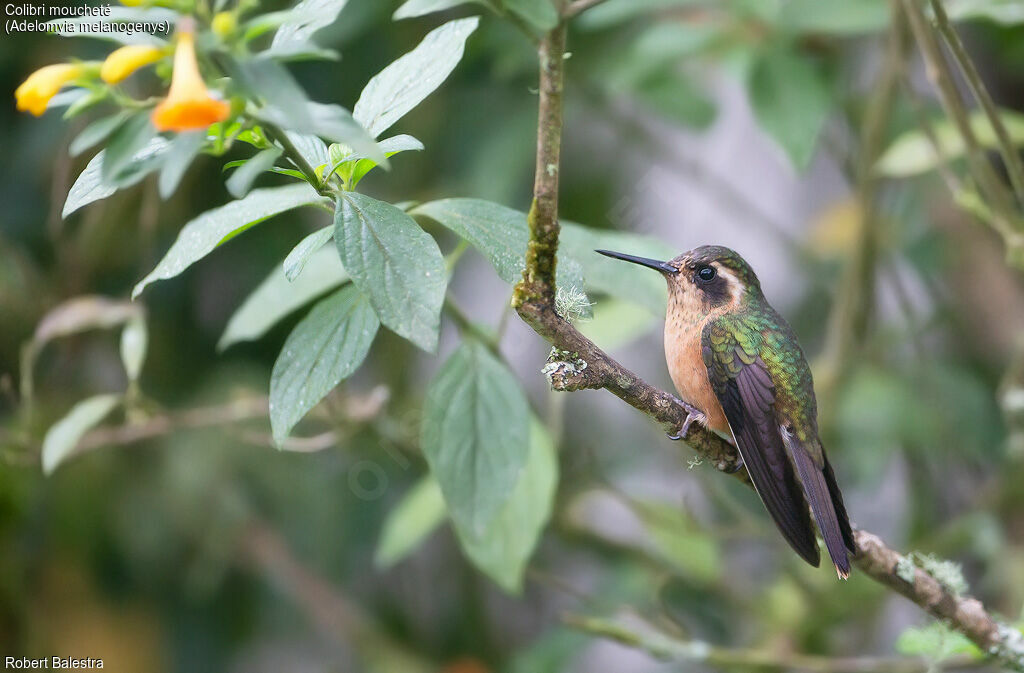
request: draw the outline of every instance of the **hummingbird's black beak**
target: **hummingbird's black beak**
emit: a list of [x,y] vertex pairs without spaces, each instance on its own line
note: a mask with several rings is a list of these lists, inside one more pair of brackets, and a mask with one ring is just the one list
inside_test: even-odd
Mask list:
[[641,257],[626,254],[613,251],[603,250],[596,250],[594,251],[605,256],[641,265],[658,270],[664,273],[673,274],[677,274],[679,269],[667,262]]

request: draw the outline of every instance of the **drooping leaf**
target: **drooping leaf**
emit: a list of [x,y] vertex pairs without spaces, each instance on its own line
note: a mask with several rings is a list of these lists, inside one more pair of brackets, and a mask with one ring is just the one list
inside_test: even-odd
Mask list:
[[524,19],[539,30],[544,31],[550,30],[557,25],[559,18],[556,10],[550,0],[502,0],[505,8]]
[[[908,177],[933,170],[944,162],[962,157],[966,151],[962,136],[952,122],[945,117],[933,122],[932,129],[939,152],[935,152],[935,147],[925,131],[916,129],[900,134],[885,151],[876,164],[875,169],[884,175],[892,177]],[[979,144],[986,149],[997,149],[999,144],[997,136],[986,114],[982,110],[970,114],[969,123]],[[1024,114],[1002,108],[998,113],[1014,146],[1024,146]]]
[[150,283],[174,277],[208,254],[224,241],[273,216],[301,206],[313,205],[320,201],[321,196],[305,182],[281,187],[257,189],[243,198],[206,212],[186,224],[173,245],[154,269],[133,288],[132,298],[137,297]]
[[475,540],[482,540],[488,528],[511,498],[527,459],[529,439],[529,409],[524,395],[512,373],[480,343],[467,342],[462,344],[444,364],[429,386],[423,409],[424,418],[421,429],[421,446],[433,474],[439,483],[450,513],[465,538]]
[[430,32],[416,48],[390,64],[368,82],[353,109],[353,117],[375,137],[391,126],[418,104],[444,81],[462,58],[465,42],[478,25],[478,16],[452,21]]
[[331,247],[321,249],[310,256],[301,273],[291,281],[286,276],[281,264],[275,264],[269,275],[249,296],[231,317],[218,343],[218,350],[223,350],[236,343],[258,339],[272,327],[309,302],[348,280],[348,276],[341,264],[335,249]]
[[294,132],[322,137],[335,142],[342,142],[386,165],[386,157],[363,126],[358,123],[347,110],[338,105],[317,103],[309,100],[302,88],[283,65],[266,57],[232,62],[231,71],[245,88],[265,102],[265,106],[258,113],[259,118]]
[[70,155],[74,157],[91,148],[108,137],[130,116],[128,112],[122,111],[99,119],[91,123],[76,136],[69,146],[68,151]]
[[254,181],[264,172],[270,169],[281,155],[283,151],[275,147],[261,151],[238,168],[226,182],[226,187],[229,193],[236,198],[242,198],[248,193]]
[[622,346],[628,345],[654,328],[659,318],[652,312],[637,304],[614,298],[610,298],[599,302],[593,308],[593,319],[579,325],[579,329],[584,335],[606,351],[612,351]]
[[633,85],[633,91],[637,101],[659,116],[687,127],[703,129],[710,125],[716,114],[716,107],[709,97],[687,76],[673,68],[668,67],[654,73]]
[[327,147],[324,142],[314,135],[298,133],[293,131],[289,131],[285,134],[291,142],[307,162],[314,167],[320,166],[326,164],[328,160]]
[[664,315],[667,293],[665,280],[652,270],[605,257],[596,253],[594,249],[608,249],[661,260],[673,258],[680,251],[674,251],[655,239],[631,233],[595,229],[564,221],[562,225],[560,254],[576,260],[581,264],[588,288],[641,305],[660,317]]
[[395,20],[416,17],[449,9],[460,5],[474,3],[483,5],[487,4],[482,0],[406,0],[394,13],[392,17]]
[[101,173],[103,181],[109,184],[118,185],[118,177],[122,171],[126,167],[134,160],[134,156],[148,144],[156,136],[156,131],[147,113],[139,112],[130,117],[111,134],[104,151]]
[[290,282],[295,280],[303,270],[310,258],[334,237],[334,226],[327,226],[307,236],[298,244],[293,249],[285,259],[282,266],[286,277]]
[[344,193],[339,197],[335,215],[335,242],[343,264],[355,284],[367,297],[384,325],[428,352],[433,352],[437,344],[441,310],[447,285],[446,271],[442,255],[434,239],[420,228],[410,216],[395,206],[358,193]]
[[443,524],[446,514],[444,499],[436,479],[428,474],[412,487],[392,509],[385,520],[375,555],[375,564],[381,568],[388,568],[400,562],[409,555],[438,528]]
[[832,102],[828,83],[821,71],[807,56],[785,46],[769,47],[759,54],[751,68],[747,84],[749,98],[759,124],[782,148],[794,166],[800,170],[805,169],[813,156],[817,141],[829,114]]
[[118,394],[106,394],[88,398],[76,404],[69,413],[50,428],[43,441],[41,457],[44,474],[49,475],[70,456],[84,434],[97,425],[121,402],[122,396]]
[[275,363],[271,377],[269,410],[274,439],[280,445],[298,421],[343,380],[353,373],[365,358],[379,327],[378,319],[365,297],[352,285],[347,285],[318,303],[290,334]]
[[490,261],[501,279],[512,285],[520,280],[525,266],[525,251],[529,237],[525,213],[482,199],[453,198],[439,200],[422,204],[411,210],[410,214],[428,217],[446,227],[467,241]]
[[138,381],[146,357],[148,346],[148,330],[144,316],[140,314],[129,320],[122,331],[120,343],[120,354],[129,381]]
[[[664,313],[666,292],[664,281],[655,273],[643,268],[615,262],[594,252],[596,248],[611,249],[666,260],[675,254],[653,239],[633,234],[592,229],[563,221],[556,281],[561,286],[577,285],[582,275],[585,287],[643,305],[659,315]],[[478,199],[455,198],[435,201],[419,205],[410,212],[414,215],[429,217],[459,235],[488,258],[501,278],[511,284],[518,282],[525,267],[525,254],[528,238],[526,214],[495,203]]]
[[546,430],[538,420],[532,419],[530,423],[530,435],[527,459],[507,501],[481,534],[474,534],[455,520],[455,527],[461,546],[473,563],[507,592],[515,594],[521,593],[525,568],[551,515],[558,478],[558,464],[554,446]]
[[206,137],[205,131],[195,131],[177,134],[172,142],[160,171],[158,182],[158,188],[161,198],[165,199],[171,196],[176,189],[190,164],[194,158],[202,148]]
[[[108,197],[115,193],[119,187],[109,185],[104,182],[101,173],[106,150],[102,150],[91,159],[70,189],[62,211],[62,217],[65,218],[82,207],[91,203]],[[160,167],[164,153],[169,146],[170,142],[159,136],[151,139],[149,143],[134,155],[132,164],[122,173],[119,186],[126,187],[139,181],[147,174]]]
[[315,32],[333,23],[347,3],[347,0],[301,0],[289,13],[289,18],[278,29],[274,36],[271,46],[271,52],[282,49],[291,44],[309,42]]

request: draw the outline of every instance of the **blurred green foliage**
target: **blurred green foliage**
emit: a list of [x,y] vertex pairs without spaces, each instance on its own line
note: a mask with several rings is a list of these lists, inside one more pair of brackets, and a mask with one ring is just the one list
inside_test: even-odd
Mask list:
[[[259,98],[281,102],[280,124],[302,117],[281,88],[355,113],[365,85],[440,26],[480,14],[479,26],[447,56],[452,74],[393,127],[395,147],[374,144],[387,110],[358,119],[370,132],[345,127],[361,148],[322,145],[321,180],[337,167],[341,206],[334,226],[279,145],[250,128],[200,154],[186,136],[172,136],[185,163],[162,175],[106,169],[126,187],[69,211],[64,197],[96,152],[68,155],[96,109],[65,124],[54,111],[37,120],[0,109],[0,140],[9,153],[0,177],[0,496],[0,655],[104,657],[107,669],[131,671],[551,671],[656,670],[645,657],[573,632],[561,613],[635,614],[675,635],[729,647],[842,656],[897,653],[934,660],[971,651],[955,636],[857,573],[847,584],[800,564],[780,543],[754,494],[688,459],[632,411],[590,392],[563,398],[542,390],[543,345],[507,312],[509,287],[521,271],[534,155],[536,58],[531,40],[558,18],[548,0],[306,3],[308,11],[287,30],[315,57],[336,49],[342,60],[296,60],[272,34],[288,4],[264,2],[252,14],[271,18],[252,50],[278,50],[282,64],[251,75]],[[559,283],[587,289],[594,316],[580,328],[635,369],[667,386],[657,331],[664,292],[652,276],[604,264],[588,251],[606,246],[662,258],[693,243],[670,223],[648,232],[620,210],[623,200],[651,198],[640,188],[647,172],[672,164],[676,146],[742,130],[736,107],[769,143],[698,145],[786,176],[798,171],[819,213],[789,207],[780,249],[789,251],[772,282],[792,290],[786,307],[818,376],[823,434],[855,521],[899,546],[959,562],[973,594],[1012,621],[1024,602],[1024,501],[1019,490],[1024,426],[1024,283],[1003,260],[1007,241],[952,203],[941,169],[976,189],[959,137],[906,50],[905,82],[887,114],[878,155],[871,329],[844,368],[828,360],[830,310],[853,251],[869,230],[856,165],[865,150],[861,131],[891,19],[889,3],[877,1],[606,0],[572,20],[561,201],[564,227]],[[966,40],[1017,144],[1020,140],[1021,3],[949,0],[945,6]],[[409,281],[406,304],[390,306],[389,283],[410,280],[405,268],[342,269],[324,231],[361,235],[353,208],[373,202],[393,230],[414,226],[423,244],[397,260],[452,277],[443,327],[408,316],[422,309],[438,320],[446,289]],[[102,60],[111,47],[90,39],[18,34],[0,42],[0,76],[9,92],[39,66],[72,58]],[[269,192],[270,209],[288,213],[250,229],[266,212],[244,214],[187,251],[160,264],[188,221],[240,198],[248,206]],[[389,330],[346,342],[336,305],[349,306],[354,287],[373,300],[373,318],[429,351],[439,337],[441,355],[425,353]],[[455,446],[508,448],[469,490]],[[339,341],[358,353],[325,372],[304,344]],[[166,69],[143,73],[123,86],[132,97],[158,95],[171,75]],[[139,113],[122,137],[124,162],[154,136]],[[266,410],[273,379],[287,416],[273,434]],[[159,268],[171,269],[136,302],[125,305],[135,283]],[[766,232],[723,199],[740,236]],[[977,113],[970,117],[985,150],[998,150],[990,125]],[[708,160],[685,183],[709,191]],[[740,193],[775,199],[758,184],[737,184]],[[679,199],[670,204],[683,223],[693,212]],[[828,171],[841,176],[841,194],[821,178]],[[454,423],[424,428],[451,410]],[[929,119],[943,153],[928,144]]]

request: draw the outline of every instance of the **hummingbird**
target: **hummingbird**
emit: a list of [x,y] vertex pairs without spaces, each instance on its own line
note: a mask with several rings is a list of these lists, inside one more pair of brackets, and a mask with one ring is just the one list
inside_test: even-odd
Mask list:
[[810,367],[790,326],[767,302],[755,272],[737,252],[722,246],[701,246],[665,262],[606,250],[595,250],[603,255],[659,270],[669,285],[663,345],[669,373],[689,415],[671,439],[683,439],[694,421],[719,434],[735,446],[756,491],[783,536],[800,557],[816,568],[820,562],[819,549],[808,512],[812,513],[839,578],[847,579],[855,544],[843,498],[818,434],[816,401]]

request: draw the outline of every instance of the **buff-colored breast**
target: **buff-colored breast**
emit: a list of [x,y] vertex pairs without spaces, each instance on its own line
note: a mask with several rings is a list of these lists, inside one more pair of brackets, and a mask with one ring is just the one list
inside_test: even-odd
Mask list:
[[718,314],[701,315],[692,307],[682,305],[688,297],[671,297],[664,333],[664,345],[667,364],[671,378],[681,398],[701,411],[706,417],[708,427],[726,435],[730,434],[729,425],[722,408],[710,384],[707,369],[702,358],[702,333],[707,321],[713,319]]

